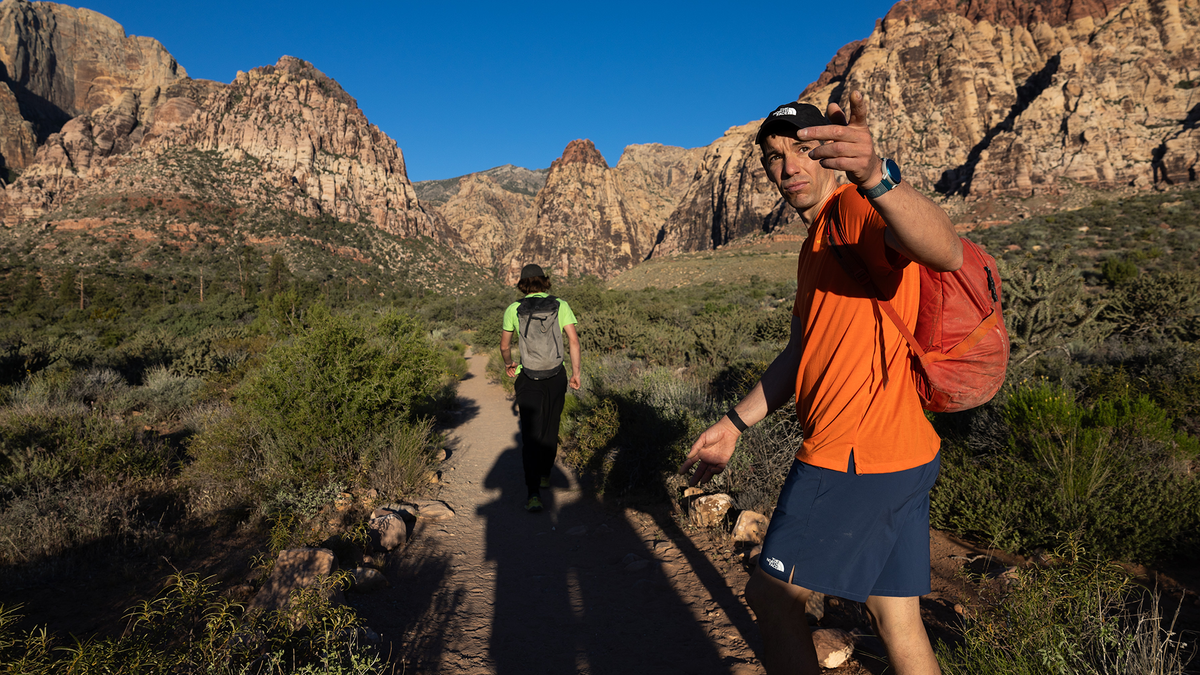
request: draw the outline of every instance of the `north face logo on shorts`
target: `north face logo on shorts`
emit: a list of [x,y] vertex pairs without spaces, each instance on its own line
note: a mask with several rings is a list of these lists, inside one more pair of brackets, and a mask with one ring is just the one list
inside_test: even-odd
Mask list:
[[767,558],[767,562],[769,566],[777,571],[782,572],[784,571],[784,567],[783,562],[779,560],[774,558]]

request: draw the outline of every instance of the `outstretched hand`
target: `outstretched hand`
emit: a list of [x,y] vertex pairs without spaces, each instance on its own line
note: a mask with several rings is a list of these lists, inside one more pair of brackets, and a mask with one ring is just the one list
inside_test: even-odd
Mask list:
[[678,470],[679,475],[686,475],[695,466],[695,472],[689,479],[689,487],[705,483],[724,470],[735,448],[740,433],[725,417],[702,433],[693,445],[685,460]]
[[857,89],[849,97],[850,110],[849,115],[836,103],[828,104],[826,116],[833,124],[803,128],[797,131],[797,140],[815,140],[823,142],[809,153],[811,158],[819,161],[824,168],[844,171],[851,182],[859,186],[872,187],[883,178],[882,161],[875,152],[868,124],[869,105],[865,96]]

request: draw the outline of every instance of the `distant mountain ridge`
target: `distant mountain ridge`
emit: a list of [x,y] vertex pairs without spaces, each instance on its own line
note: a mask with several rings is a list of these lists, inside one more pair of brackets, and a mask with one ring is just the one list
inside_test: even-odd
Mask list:
[[[688,149],[653,144],[629,146],[612,168],[587,140],[572,141],[550,168],[532,170],[507,165],[453,179],[411,183],[397,143],[368,121],[351,95],[307,61],[291,57],[238,74],[230,84],[192,79],[153,38],[127,36],[118,24],[94,12],[51,3],[5,0],[0,5],[0,150],[5,185],[0,193],[0,222],[13,233],[44,230],[87,214],[100,202],[113,228],[124,196],[153,201],[163,195],[212,206],[236,220],[261,209],[334,219],[413,241],[429,241],[486,275],[511,283],[524,262],[539,261],[559,275],[594,274],[608,279],[648,258],[719,247],[751,234],[775,232],[796,218],[766,180],[753,139],[758,120],[733,126],[707,147]],[[1076,185],[1102,189],[1142,189],[1195,180],[1200,157],[1200,75],[1195,44],[1200,36],[1200,0],[971,0],[901,0],[868,37],[839,49],[815,83],[793,83],[801,99],[823,107],[859,88],[871,98],[871,126],[881,155],[896,159],[913,185],[961,207],[982,200],[1058,194]],[[358,251],[351,256],[374,261],[375,254]]]

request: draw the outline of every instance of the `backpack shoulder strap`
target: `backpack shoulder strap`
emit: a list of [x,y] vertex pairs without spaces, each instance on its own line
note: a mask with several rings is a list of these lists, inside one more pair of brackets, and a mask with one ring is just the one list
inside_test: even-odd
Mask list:
[[855,280],[872,295],[872,300],[883,314],[887,315],[908,343],[913,352],[919,359],[926,353],[920,346],[918,341],[871,277],[864,262],[848,244],[840,219],[840,215],[835,204],[832,210],[831,226],[827,228],[830,245],[835,257],[850,277]]

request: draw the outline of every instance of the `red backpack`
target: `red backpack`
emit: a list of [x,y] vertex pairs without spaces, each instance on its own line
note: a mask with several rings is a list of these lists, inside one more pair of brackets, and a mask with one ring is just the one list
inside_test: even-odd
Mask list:
[[921,294],[916,327],[910,331],[870,277],[861,259],[848,245],[835,209],[832,228],[828,228],[833,252],[847,273],[873,294],[872,300],[892,321],[909,344],[914,360],[914,378],[923,409],[935,412],[955,412],[979,406],[991,399],[1003,383],[1009,355],[1010,343],[1001,310],[1001,285],[995,259],[970,240],[962,238],[963,264],[958,271],[941,273],[920,266]]

